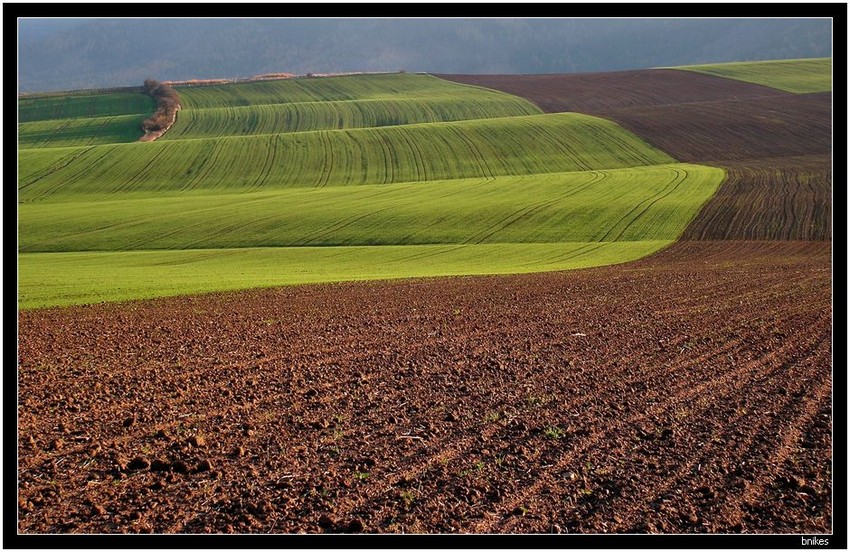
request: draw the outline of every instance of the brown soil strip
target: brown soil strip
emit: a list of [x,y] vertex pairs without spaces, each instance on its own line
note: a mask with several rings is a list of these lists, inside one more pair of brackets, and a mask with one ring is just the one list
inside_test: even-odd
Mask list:
[[19,315],[19,530],[23,532],[579,532],[831,532],[831,243],[830,242],[682,242],[648,259],[624,265],[565,273],[322,285],[24,312]]
[[786,156],[825,155],[831,153],[831,109],[832,93],[810,94],[686,104],[609,111],[605,115],[681,161],[718,165],[745,160]]
[[560,112],[607,113],[611,110],[726,100],[739,100],[748,98],[789,96],[789,93],[758,85],[688,71],[660,69],[595,73],[524,75],[435,75],[447,80],[499,90],[528,99],[548,113]]
[[682,239],[693,240],[750,239],[799,240],[830,240],[832,236],[832,182],[831,155],[811,155],[807,156],[770,158],[722,163],[727,171],[727,179],[684,232]]

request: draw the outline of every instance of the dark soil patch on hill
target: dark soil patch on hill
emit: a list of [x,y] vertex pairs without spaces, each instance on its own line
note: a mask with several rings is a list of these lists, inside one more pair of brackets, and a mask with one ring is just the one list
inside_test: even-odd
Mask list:
[[832,236],[832,177],[830,155],[809,156],[770,158],[724,163],[727,173],[727,179],[715,195],[711,198],[684,232],[682,239],[689,240],[756,239],[803,240],[830,240]]
[[737,100],[759,97],[783,97],[791,94],[764,86],[681,70],[662,69],[570,74],[510,75],[436,75],[443,79],[499,90],[525,98],[539,106],[545,112],[576,112],[599,114],[621,109],[724,100]]
[[751,159],[773,157],[830,154],[832,141],[831,118],[831,92],[738,100],[725,100],[695,104],[684,104],[608,111],[605,115],[681,161],[717,165]]

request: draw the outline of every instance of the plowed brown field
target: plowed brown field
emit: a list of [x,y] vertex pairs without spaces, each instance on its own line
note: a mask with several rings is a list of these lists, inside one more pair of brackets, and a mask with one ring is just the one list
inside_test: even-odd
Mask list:
[[684,239],[824,239],[831,240],[831,199],[832,97],[831,93],[793,94],[738,81],[675,70],[646,70],[605,73],[509,76],[489,75],[442,75],[447,79],[501,90],[527,98],[548,112],[575,111],[589,113],[613,120],[680,160],[723,167],[729,172],[727,180],[685,232]]
[[19,313],[19,530],[23,532],[635,532],[829,532],[831,528],[832,323],[830,242],[686,242],[638,263],[565,273],[309,286]]
[[522,75],[436,75],[443,79],[499,90],[528,99],[548,113],[561,112],[580,112],[601,115],[619,109],[728,100],[737,100],[760,97],[783,97],[791,94],[768,87],[689,71],[667,69],[593,73]]
[[726,162],[727,178],[724,184],[702,209],[683,234],[682,239],[692,240],[748,239],[812,240],[831,240],[832,188],[831,161],[829,154],[757,159],[738,162]]
[[682,161],[719,165],[731,161],[784,156],[830,154],[832,141],[831,118],[832,93],[818,93],[738,100],[726,100],[693,104],[683,104],[609,111],[606,116],[634,132],[652,144]]

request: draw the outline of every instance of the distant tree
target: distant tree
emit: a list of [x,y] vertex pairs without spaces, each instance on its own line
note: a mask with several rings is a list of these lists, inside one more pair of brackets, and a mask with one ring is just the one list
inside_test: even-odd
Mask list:
[[144,84],[144,93],[150,94],[161,85],[157,80],[153,79],[145,79]]

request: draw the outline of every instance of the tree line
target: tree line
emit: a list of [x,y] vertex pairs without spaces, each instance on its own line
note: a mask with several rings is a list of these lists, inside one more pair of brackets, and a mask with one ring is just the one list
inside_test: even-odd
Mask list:
[[152,79],[145,79],[143,87],[143,92],[153,98],[156,102],[156,111],[152,116],[144,120],[142,124],[142,128],[146,133],[160,131],[166,129],[171,122],[173,122],[176,116],[176,112],[179,108],[179,97],[176,91],[169,85],[160,83],[159,81]]

